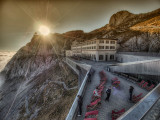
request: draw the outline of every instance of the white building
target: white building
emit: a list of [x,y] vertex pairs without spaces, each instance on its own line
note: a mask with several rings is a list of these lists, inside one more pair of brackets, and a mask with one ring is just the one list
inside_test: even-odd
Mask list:
[[73,50],[66,50],[65,52],[67,53],[65,53],[67,57],[69,57],[73,56],[72,51]]
[[73,42],[71,47],[72,55],[75,56],[76,56],[88,59],[99,61],[111,61],[115,60],[115,55],[117,48],[117,40],[113,39],[99,38],[101,39],[95,39],[84,41],[86,42],[80,42],[82,43],[75,41]]

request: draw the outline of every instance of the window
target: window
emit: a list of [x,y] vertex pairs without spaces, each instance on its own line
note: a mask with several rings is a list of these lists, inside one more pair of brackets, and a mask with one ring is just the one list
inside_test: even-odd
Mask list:
[[104,46],[99,46],[99,49],[104,49]]
[[106,40],[106,44],[109,44],[109,42],[110,41]]
[[109,46],[106,46],[106,49],[109,49]]
[[92,41],[92,44],[95,44],[95,41]]
[[115,46],[110,46],[110,49],[115,49]]
[[94,46],[94,49],[96,49],[96,46]]
[[100,40],[99,43],[104,43],[104,40]]
[[115,41],[111,41],[111,44],[115,44]]
[[99,55],[99,60],[103,60],[103,55]]
[[114,55],[110,55],[110,60],[114,60]]

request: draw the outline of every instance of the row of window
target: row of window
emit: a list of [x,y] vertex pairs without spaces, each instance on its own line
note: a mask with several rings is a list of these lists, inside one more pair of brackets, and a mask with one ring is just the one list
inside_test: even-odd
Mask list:
[[104,40],[100,40],[99,43],[104,43],[109,44],[110,41],[110,44],[115,44],[116,42],[115,41],[111,41],[107,40],[106,41]]
[[89,47],[83,47],[82,49],[86,50],[87,49],[96,49],[96,46],[91,46]]
[[92,44],[96,44],[96,41],[92,41],[85,43],[88,45]]
[[[99,49],[111,49],[111,50],[116,48],[114,47],[116,46],[99,46]],[[92,50],[96,49],[96,46],[91,46],[89,47],[83,47],[82,49],[85,50],[89,50],[94,49]],[[72,48],[72,50],[79,50],[82,48]]]
[[[112,55],[99,55],[99,60],[103,60],[107,61],[110,60],[114,60],[114,57],[116,56]],[[95,54],[82,54],[82,57],[94,59],[96,59],[96,58]]]
[[99,46],[99,49],[115,49],[115,46]]
[[[99,60],[104,60],[105,57],[105,61],[108,61],[108,55],[103,56],[105,55],[99,55]],[[109,58],[110,56],[110,60],[114,60],[114,55],[110,55]]]
[[[100,40],[99,43],[103,43],[110,44],[108,43],[112,44],[115,44],[117,42],[113,41],[105,40]],[[87,45],[94,44],[96,44],[96,41],[89,41],[91,42],[86,42]]]

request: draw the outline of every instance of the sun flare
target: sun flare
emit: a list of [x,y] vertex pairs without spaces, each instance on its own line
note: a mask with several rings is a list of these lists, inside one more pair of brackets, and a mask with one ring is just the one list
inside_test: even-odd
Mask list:
[[46,26],[42,25],[41,27],[40,25],[39,31],[41,34],[45,36],[49,34],[50,32],[49,28]]

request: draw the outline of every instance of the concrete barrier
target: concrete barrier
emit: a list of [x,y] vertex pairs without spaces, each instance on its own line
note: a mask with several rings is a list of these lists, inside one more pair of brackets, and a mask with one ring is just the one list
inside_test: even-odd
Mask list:
[[76,66],[78,65],[78,66],[83,68],[83,69],[87,70],[87,72],[82,83],[78,92],[74,101],[67,116],[65,120],[74,120],[77,114],[78,106],[78,97],[77,96],[79,95],[83,96],[84,93],[86,88],[88,76],[89,71],[90,73],[91,66],[90,65],[77,63],[74,61],[68,58],[66,58],[66,62],[78,75],[79,73]]
[[160,84],[150,92],[139,102],[131,108],[126,112],[119,118],[116,120],[141,120],[148,112],[157,101],[159,98],[160,100]]

